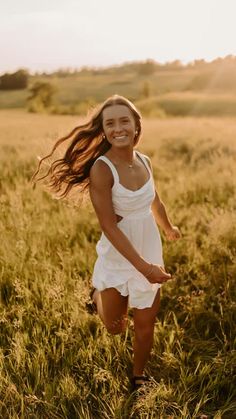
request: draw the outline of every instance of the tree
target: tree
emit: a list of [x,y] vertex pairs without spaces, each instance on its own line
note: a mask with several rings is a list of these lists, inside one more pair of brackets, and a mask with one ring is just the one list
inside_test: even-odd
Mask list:
[[136,65],[137,70],[140,75],[143,76],[147,76],[152,74],[156,71],[157,67],[157,63],[153,60],[149,59],[144,62],[141,62]]
[[11,74],[7,73],[3,74],[0,78],[0,89],[3,90],[11,90],[24,89],[26,88],[28,84],[29,74],[27,70],[21,69],[16,72]]
[[28,105],[28,110],[31,112],[43,112],[49,110],[50,106],[52,105],[52,101],[54,93],[56,92],[56,88],[51,84],[46,82],[41,82],[39,81],[34,83],[34,84],[29,90],[31,94],[27,99]]

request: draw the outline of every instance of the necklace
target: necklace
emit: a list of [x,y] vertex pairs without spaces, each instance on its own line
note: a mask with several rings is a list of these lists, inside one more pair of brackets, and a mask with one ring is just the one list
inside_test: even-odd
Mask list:
[[[125,163],[128,167],[129,169],[133,169],[134,167],[134,161],[131,163],[124,162],[123,160],[119,160],[118,163],[120,162]],[[114,161],[115,164],[117,164],[117,161]]]

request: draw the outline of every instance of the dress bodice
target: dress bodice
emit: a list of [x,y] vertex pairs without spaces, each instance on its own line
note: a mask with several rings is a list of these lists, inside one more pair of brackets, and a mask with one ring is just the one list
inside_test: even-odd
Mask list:
[[146,215],[151,212],[151,205],[154,199],[155,195],[155,187],[151,170],[146,160],[144,155],[139,152],[135,151],[136,153],[147,169],[149,173],[149,178],[143,186],[137,190],[133,191],[123,186],[120,182],[118,173],[116,168],[109,158],[105,156],[101,156],[95,161],[101,160],[105,162],[109,167],[113,175],[114,183],[112,189],[112,200],[115,213],[120,216],[124,218],[139,218]]

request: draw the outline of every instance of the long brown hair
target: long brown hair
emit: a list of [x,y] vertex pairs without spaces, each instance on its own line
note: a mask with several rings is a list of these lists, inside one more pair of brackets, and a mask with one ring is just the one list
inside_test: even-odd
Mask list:
[[[37,170],[34,174],[32,180],[35,182],[40,180],[44,180],[51,191],[55,193],[60,198],[65,198],[74,186],[79,186],[80,192],[84,192],[88,189],[89,183],[89,176],[90,170],[96,159],[101,155],[105,154],[111,146],[107,140],[103,132],[102,117],[102,113],[105,108],[115,105],[124,105],[128,107],[132,113],[135,121],[136,135],[135,133],[134,146],[138,143],[141,133],[142,128],[141,121],[141,116],[133,103],[123,96],[115,95],[105,100],[101,105],[94,109],[88,121],[84,124],[76,127],[67,135],[59,139],[53,147],[50,153],[40,160]],[[38,176],[42,167],[42,163],[51,158],[57,148],[67,140],[70,142],[63,157],[54,161],[50,166],[47,172],[42,176]]]

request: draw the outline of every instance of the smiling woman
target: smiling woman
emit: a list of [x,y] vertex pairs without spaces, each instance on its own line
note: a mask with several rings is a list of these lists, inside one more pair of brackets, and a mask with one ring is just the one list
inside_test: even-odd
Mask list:
[[[47,186],[61,198],[66,197],[73,188],[80,186],[80,191],[85,192],[89,186],[89,176],[90,170],[97,158],[101,155],[105,154],[112,146],[112,141],[116,139],[112,138],[112,133],[117,124],[121,124],[135,126],[135,132],[133,146],[138,143],[141,133],[141,117],[138,111],[130,101],[122,96],[115,95],[107,99],[107,100],[93,111],[87,123],[74,128],[68,135],[58,140],[54,146],[50,154],[41,159],[38,169],[34,175],[33,179],[45,180]],[[64,155],[64,157],[53,162],[46,173],[39,177],[42,172],[44,162],[51,158],[58,147],[66,142],[70,142]],[[112,109],[115,104],[120,114],[115,117],[112,115]],[[116,132],[117,141],[123,143]],[[122,116],[122,111],[125,112]]]
[[133,307],[135,336],[134,343],[134,362],[132,382],[133,389],[137,389],[145,385],[149,378],[143,372],[152,347],[155,321],[159,308],[161,284],[166,282],[172,277],[165,271],[162,253],[162,245],[157,223],[162,227],[168,239],[173,240],[180,238],[180,233],[177,227],[172,225],[167,215],[166,210],[155,189],[150,160],[135,149],[141,136],[141,116],[133,104],[125,98],[115,95],[105,101],[91,116],[87,124],[77,127],[67,136],[59,140],[55,145],[51,153],[40,162],[36,177],[43,161],[51,156],[58,146],[67,140],[71,140],[64,157],[52,163],[47,173],[40,178],[49,179],[49,185],[62,197],[66,197],[72,188],[81,187],[83,192],[89,187],[90,197],[102,230],[102,235],[96,246],[98,257],[95,264],[92,278],[93,288],[90,294],[92,300],[88,308],[93,308],[99,315],[110,334],[124,333],[127,325],[128,306]]

